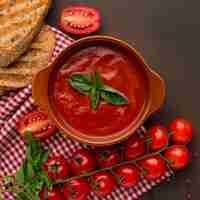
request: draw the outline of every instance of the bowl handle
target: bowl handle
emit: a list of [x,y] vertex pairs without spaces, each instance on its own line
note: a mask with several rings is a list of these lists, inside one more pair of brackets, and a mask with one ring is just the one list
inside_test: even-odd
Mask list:
[[165,82],[160,76],[160,75],[155,72],[151,70],[150,70],[148,75],[149,75],[150,88],[151,96],[151,103],[148,115],[150,115],[156,111],[161,107],[164,102],[166,93],[166,87]]
[[39,107],[47,112],[48,112],[48,80],[49,74],[51,70],[51,67],[46,67],[48,68],[43,69],[39,72],[33,77],[32,86],[32,94],[33,100],[35,105],[39,106]]

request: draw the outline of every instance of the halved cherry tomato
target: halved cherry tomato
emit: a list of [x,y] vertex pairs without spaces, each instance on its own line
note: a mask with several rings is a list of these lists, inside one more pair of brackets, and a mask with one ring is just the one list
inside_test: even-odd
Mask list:
[[72,180],[64,185],[63,192],[65,199],[76,200],[85,200],[87,199],[87,195],[90,193],[91,189],[89,184],[85,179],[81,178],[79,179]]
[[168,144],[169,137],[168,136],[167,129],[164,127],[160,125],[156,125],[158,126],[154,126],[149,129],[148,132],[151,139],[150,147],[152,151],[153,150],[156,151],[164,147]]
[[63,31],[77,35],[87,35],[94,32],[98,30],[100,26],[100,23],[101,19],[100,14],[98,10],[92,7],[81,5],[73,5],[75,6],[70,6],[66,8],[62,11],[60,22],[61,27],[63,30]]
[[179,170],[188,166],[190,159],[190,155],[187,147],[183,145],[173,145],[171,146],[165,150],[164,154],[165,158],[169,161],[170,166],[175,170]]
[[117,167],[116,174],[118,178],[119,176],[119,184],[125,187],[131,187],[137,184],[139,180],[140,174],[139,170],[138,169],[138,168],[133,165],[127,164],[128,165],[124,165],[118,168]]
[[73,175],[77,175],[94,170],[95,170],[96,166],[96,161],[92,153],[89,151],[85,149],[79,149],[73,154],[72,159],[70,163],[71,169]]
[[120,160],[121,158],[120,154],[117,149],[111,148],[102,148],[98,150],[96,154],[96,158],[98,165],[102,168],[110,167],[117,164]]
[[53,156],[49,157],[47,161],[44,163],[43,167],[46,172],[47,172],[48,176],[54,180],[57,180],[62,179],[68,176],[69,174],[70,169],[67,162],[66,162],[65,158],[61,155],[57,156]]
[[166,164],[164,160],[159,156],[152,156],[150,157],[145,159],[140,161],[141,162],[139,162],[141,166],[144,170],[145,173],[144,176],[146,178],[149,180],[154,180],[160,178],[164,173],[166,168]]
[[113,190],[116,184],[116,181],[114,177],[111,173],[107,172],[99,172],[95,174],[92,177],[92,183],[91,187],[92,186],[94,191],[98,196],[102,197],[111,193]]
[[61,192],[59,187],[55,187],[50,191],[46,190],[48,189],[43,189],[40,193],[40,199],[43,200],[64,200],[64,198]]
[[29,113],[22,118],[17,125],[17,129],[23,136],[27,131],[31,131],[33,135],[33,137],[38,138],[46,138],[53,134],[56,130],[56,126],[53,123],[48,117],[47,113],[39,111],[35,111],[30,113]]
[[187,144],[191,141],[193,133],[192,130],[192,124],[187,120],[182,118],[178,118],[173,121],[172,122],[170,126],[170,130],[172,131],[172,139],[175,144]]
[[144,154],[145,152],[145,143],[144,139],[139,137],[140,136],[134,135],[130,138],[129,138],[125,144],[125,159],[128,160],[132,160]]

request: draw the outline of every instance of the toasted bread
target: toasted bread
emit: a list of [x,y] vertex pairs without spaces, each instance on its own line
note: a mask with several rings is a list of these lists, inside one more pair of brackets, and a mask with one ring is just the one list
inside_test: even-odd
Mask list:
[[33,39],[37,34],[40,30],[43,23],[43,20],[47,13],[50,6],[51,0],[0,0],[0,67],[6,67],[17,59],[21,55],[26,51]]
[[47,67],[49,60],[51,57],[53,50],[55,46],[56,38],[55,34],[50,28],[50,27],[45,25],[42,29],[42,30],[34,40],[27,53],[23,55],[13,64],[12,64],[7,68],[0,68],[0,90],[4,90],[15,89],[24,87],[31,82],[32,78],[33,75],[42,69],[46,67]]

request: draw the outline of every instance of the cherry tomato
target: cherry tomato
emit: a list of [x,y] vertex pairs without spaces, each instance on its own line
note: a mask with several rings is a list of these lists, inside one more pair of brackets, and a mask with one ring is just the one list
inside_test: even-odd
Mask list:
[[86,180],[82,178],[78,179],[76,179],[69,182],[64,185],[63,192],[65,199],[76,200],[85,200],[87,199],[87,195],[89,194],[91,190],[90,186]]
[[113,190],[116,184],[116,181],[114,177],[111,173],[107,172],[101,172],[94,174],[92,177],[92,186],[94,190],[95,193],[100,197],[106,196],[106,195],[110,194]]
[[139,138],[139,137],[135,135],[133,136],[129,139],[128,140],[125,145],[125,159],[128,160],[132,160],[144,154],[145,152],[145,142],[143,138]]
[[172,141],[176,144],[187,144],[191,141],[193,133],[192,130],[192,124],[188,121],[186,119],[180,118],[178,118],[174,120],[170,125],[170,130],[171,130],[173,135],[172,136]]
[[117,168],[116,172],[117,176],[121,179],[119,179],[120,181],[120,185],[124,186],[125,187],[131,187],[137,184],[139,180],[140,174],[139,170],[138,169],[138,168],[133,165],[127,164],[128,165],[119,166],[121,167]]
[[139,162],[141,166],[145,171],[144,177],[148,179],[149,180],[154,180],[159,178],[164,174],[166,167],[165,161],[159,156],[154,156],[147,158]]
[[42,190],[40,193],[40,199],[43,200],[64,200],[64,198],[59,188],[58,187],[54,187],[51,191],[49,191],[46,189]]
[[94,170],[95,170],[96,166],[96,162],[94,157],[92,153],[89,151],[85,149],[80,149],[76,151],[73,156],[70,164],[73,175],[76,175],[87,172]]
[[100,167],[103,168],[110,167],[117,164],[120,161],[121,157],[119,153],[116,149],[110,148],[103,148],[97,152],[96,157],[97,162]]
[[164,153],[165,158],[170,162],[170,166],[175,170],[179,170],[186,167],[187,166],[188,166],[190,159],[190,155],[187,147],[183,145],[173,145],[167,149],[166,150]]
[[29,113],[22,118],[17,125],[17,129],[23,136],[26,132],[31,131],[34,137],[37,138],[46,138],[53,134],[55,132],[56,128],[52,121],[49,119],[47,113],[39,111],[36,111]]
[[92,7],[80,5],[73,5],[75,6],[70,6],[66,8],[62,11],[60,22],[61,27],[63,30],[63,31],[77,35],[81,35],[81,36],[90,34],[91,33],[96,32],[100,27],[101,22],[101,18],[100,14],[98,10]]
[[153,127],[149,129],[148,133],[149,133],[151,139],[150,148],[151,150],[156,151],[164,147],[168,144],[169,137],[168,136],[167,129],[165,127],[158,125],[157,126],[153,126]]
[[49,157],[49,159],[44,163],[43,168],[47,173],[49,177],[53,179],[53,180],[57,180],[62,179],[68,176],[69,174],[70,169],[69,168],[68,164],[63,156],[59,155],[60,156],[55,156]]

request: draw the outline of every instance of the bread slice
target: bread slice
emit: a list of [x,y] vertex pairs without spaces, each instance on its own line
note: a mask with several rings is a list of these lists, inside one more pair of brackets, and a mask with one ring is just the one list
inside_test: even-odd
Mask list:
[[33,39],[40,30],[43,23],[43,20],[47,13],[50,6],[51,0],[0,0],[0,67],[6,67],[13,62],[21,55],[26,51]]
[[31,82],[33,75],[42,69],[47,67],[50,58],[51,58],[53,50],[55,46],[56,42],[56,34],[51,30],[49,26],[45,25],[46,26],[43,26],[42,30],[34,40],[30,47],[30,48],[27,53],[23,55],[13,64],[12,64],[7,68],[0,68],[0,91],[2,91],[6,90],[6,91],[24,87]]
[[28,51],[18,59],[15,63],[11,64],[8,68],[0,68],[0,75],[5,74],[9,74],[14,76],[17,75],[27,75],[31,76],[39,71],[44,67],[46,67],[54,49],[56,40],[55,35],[55,33],[51,30],[49,26],[45,25],[44,25],[41,31],[36,38],[35,38]]

